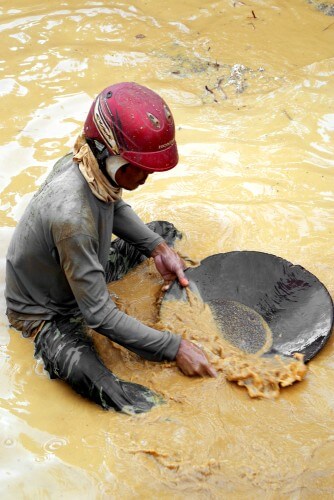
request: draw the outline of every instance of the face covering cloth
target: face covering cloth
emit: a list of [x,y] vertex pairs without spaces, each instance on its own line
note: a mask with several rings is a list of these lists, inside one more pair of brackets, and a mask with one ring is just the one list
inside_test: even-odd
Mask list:
[[73,161],[77,163],[80,171],[87,182],[91,190],[96,197],[102,201],[109,203],[118,201],[121,197],[121,188],[112,186],[100,169],[97,161],[92,151],[86,141],[84,134],[81,134],[77,139],[74,145],[74,152]]

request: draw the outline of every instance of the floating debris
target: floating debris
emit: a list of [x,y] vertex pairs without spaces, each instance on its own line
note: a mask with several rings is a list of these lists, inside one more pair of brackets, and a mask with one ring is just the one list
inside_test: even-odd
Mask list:
[[307,2],[313,6],[319,11],[328,16],[334,16],[334,4],[332,3],[320,2],[317,0],[307,0]]

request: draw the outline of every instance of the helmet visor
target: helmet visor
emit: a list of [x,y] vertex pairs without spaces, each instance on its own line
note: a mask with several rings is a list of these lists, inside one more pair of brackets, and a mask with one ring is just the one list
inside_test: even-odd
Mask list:
[[152,172],[160,172],[169,170],[173,168],[177,165],[178,161],[178,152],[177,147],[175,139],[172,144],[166,148],[158,151],[152,152],[120,151],[121,156],[126,159],[129,163],[133,164],[147,171]]

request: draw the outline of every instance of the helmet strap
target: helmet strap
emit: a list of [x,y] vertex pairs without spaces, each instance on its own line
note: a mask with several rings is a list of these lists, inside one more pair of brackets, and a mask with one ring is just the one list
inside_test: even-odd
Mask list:
[[108,150],[104,144],[102,144],[96,140],[88,138],[86,138],[86,141],[93,153],[99,164],[99,166],[104,165],[105,160],[109,155],[109,154]]

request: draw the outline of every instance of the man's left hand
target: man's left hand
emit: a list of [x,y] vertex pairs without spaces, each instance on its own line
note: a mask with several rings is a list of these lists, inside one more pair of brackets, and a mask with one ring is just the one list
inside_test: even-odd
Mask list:
[[175,250],[169,247],[165,242],[161,242],[153,251],[151,255],[155,262],[156,267],[159,272],[163,278],[165,283],[163,289],[164,291],[168,290],[171,283],[173,281],[177,278],[181,286],[186,287],[189,283],[187,278],[185,277],[184,270],[186,267],[185,263],[175,251]]

